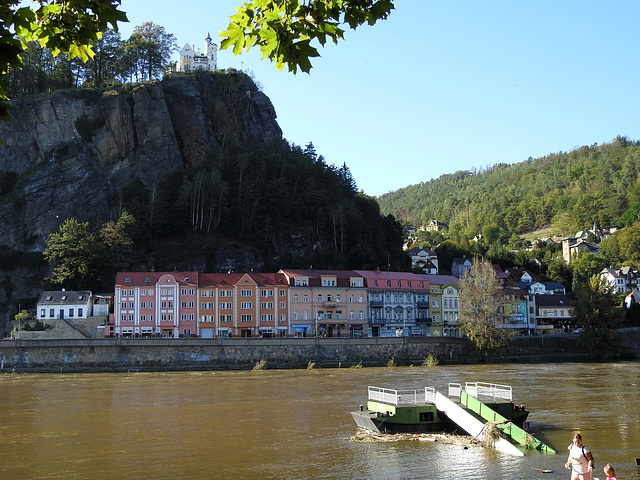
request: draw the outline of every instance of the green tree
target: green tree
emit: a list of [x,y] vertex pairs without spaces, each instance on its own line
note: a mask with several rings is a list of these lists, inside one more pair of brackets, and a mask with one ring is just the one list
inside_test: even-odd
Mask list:
[[83,67],[83,77],[86,84],[95,87],[99,87],[106,83],[113,82],[119,75],[119,68],[120,62],[124,53],[124,44],[121,40],[120,34],[114,30],[108,29],[99,40],[94,47],[94,55]]
[[171,55],[177,48],[177,42],[173,34],[167,33],[164,27],[157,25],[152,22],[146,22],[141,25],[137,26],[129,39],[126,43],[125,49],[128,53],[128,59],[136,66],[132,70],[138,74],[140,79],[144,80],[162,77],[170,60]]
[[258,47],[262,53],[262,58],[269,58],[280,71],[286,65],[289,71],[296,73],[298,69],[308,73],[312,67],[310,58],[319,56],[318,50],[310,44],[316,40],[323,47],[328,39],[337,44],[338,40],[343,40],[345,31],[341,26],[348,25],[352,30],[366,23],[373,26],[378,20],[386,19],[394,7],[392,0],[309,0],[305,1],[293,0],[251,0],[245,2],[230,19],[227,29],[220,34],[223,38],[220,49],[231,49],[236,56],[254,46]]
[[512,332],[497,325],[503,324],[506,317],[504,309],[504,296],[492,265],[487,260],[480,257],[475,257],[470,271],[465,273],[460,282],[460,331],[469,338],[477,353],[482,360],[486,360],[492,354],[504,354],[512,338]]
[[100,250],[100,254],[98,259],[102,264],[99,271],[110,278],[104,279],[113,281],[117,272],[126,268],[131,262],[131,256],[134,244],[128,232],[135,222],[135,219],[125,210],[116,222],[111,221],[103,224],[98,236]]
[[96,262],[99,246],[99,241],[95,234],[90,232],[88,222],[81,223],[73,218],[69,218],[60,226],[59,232],[50,234],[46,241],[46,247],[43,252],[44,257],[54,268],[48,280],[53,284],[66,286],[71,289],[80,289],[90,278],[93,272],[92,268]]
[[605,278],[594,274],[588,281],[580,284],[578,288],[574,288],[575,298],[574,316],[578,325],[582,326],[584,330],[579,340],[580,344],[590,352],[601,359],[612,357],[618,350],[618,343],[614,335],[615,329],[619,327],[622,320],[622,310],[617,307],[617,299],[614,293],[614,287]]
[[0,80],[0,120],[9,120],[7,86],[7,75],[12,68],[19,68],[22,62],[21,56],[28,42],[38,41],[41,47],[48,47],[54,57],[65,52],[69,59],[78,58],[84,62],[94,54],[91,45],[96,43],[110,24],[117,31],[117,22],[127,22],[126,14],[118,9],[122,0],[40,0],[33,2],[35,6],[31,8],[16,0],[10,0],[0,5]]

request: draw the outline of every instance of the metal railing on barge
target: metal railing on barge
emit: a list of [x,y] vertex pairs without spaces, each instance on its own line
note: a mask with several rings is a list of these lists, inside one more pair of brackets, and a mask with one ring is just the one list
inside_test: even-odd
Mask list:
[[[503,401],[504,402],[511,402],[513,398],[512,393],[512,387],[507,385],[495,384],[480,382],[465,382],[464,391],[468,394],[476,398],[480,398],[480,396],[492,398],[495,402]],[[460,398],[461,393],[463,390],[461,385],[457,383],[449,383],[448,390],[449,397]]]
[[369,401],[375,401],[390,405],[400,406],[424,404],[435,404],[436,391],[434,387],[425,387],[421,389],[408,390],[398,390],[369,386],[368,389],[368,397]]

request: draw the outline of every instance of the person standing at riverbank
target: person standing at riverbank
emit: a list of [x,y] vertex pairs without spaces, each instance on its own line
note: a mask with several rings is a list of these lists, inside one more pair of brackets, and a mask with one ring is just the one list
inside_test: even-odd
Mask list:
[[582,442],[582,438],[580,434],[576,433],[573,438],[573,442],[569,447],[569,455],[565,467],[572,470],[571,476],[571,480],[592,480],[593,458],[589,450]]

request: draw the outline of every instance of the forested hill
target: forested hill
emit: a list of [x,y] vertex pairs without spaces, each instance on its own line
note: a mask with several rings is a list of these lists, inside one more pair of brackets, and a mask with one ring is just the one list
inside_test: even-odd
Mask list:
[[637,221],[640,208],[640,142],[618,136],[609,144],[584,146],[568,153],[561,152],[511,165],[501,164],[480,172],[460,171],[383,195],[378,199],[383,213],[392,214],[398,219],[414,226],[425,224],[434,219],[449,224],[451,233],[470,238],[489,227],[496,227],[504,241],[514,234],[521,234],[548,227],[557,235],[569,235],[585,227],[590,227],[596,222],[600,225],[616,224],[623,226]]

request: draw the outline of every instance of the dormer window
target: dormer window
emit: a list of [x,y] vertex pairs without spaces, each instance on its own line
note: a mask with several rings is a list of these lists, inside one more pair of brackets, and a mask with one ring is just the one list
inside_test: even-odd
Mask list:
[[131,279],[127,277],[125,280],[125,283],[131,283]]

